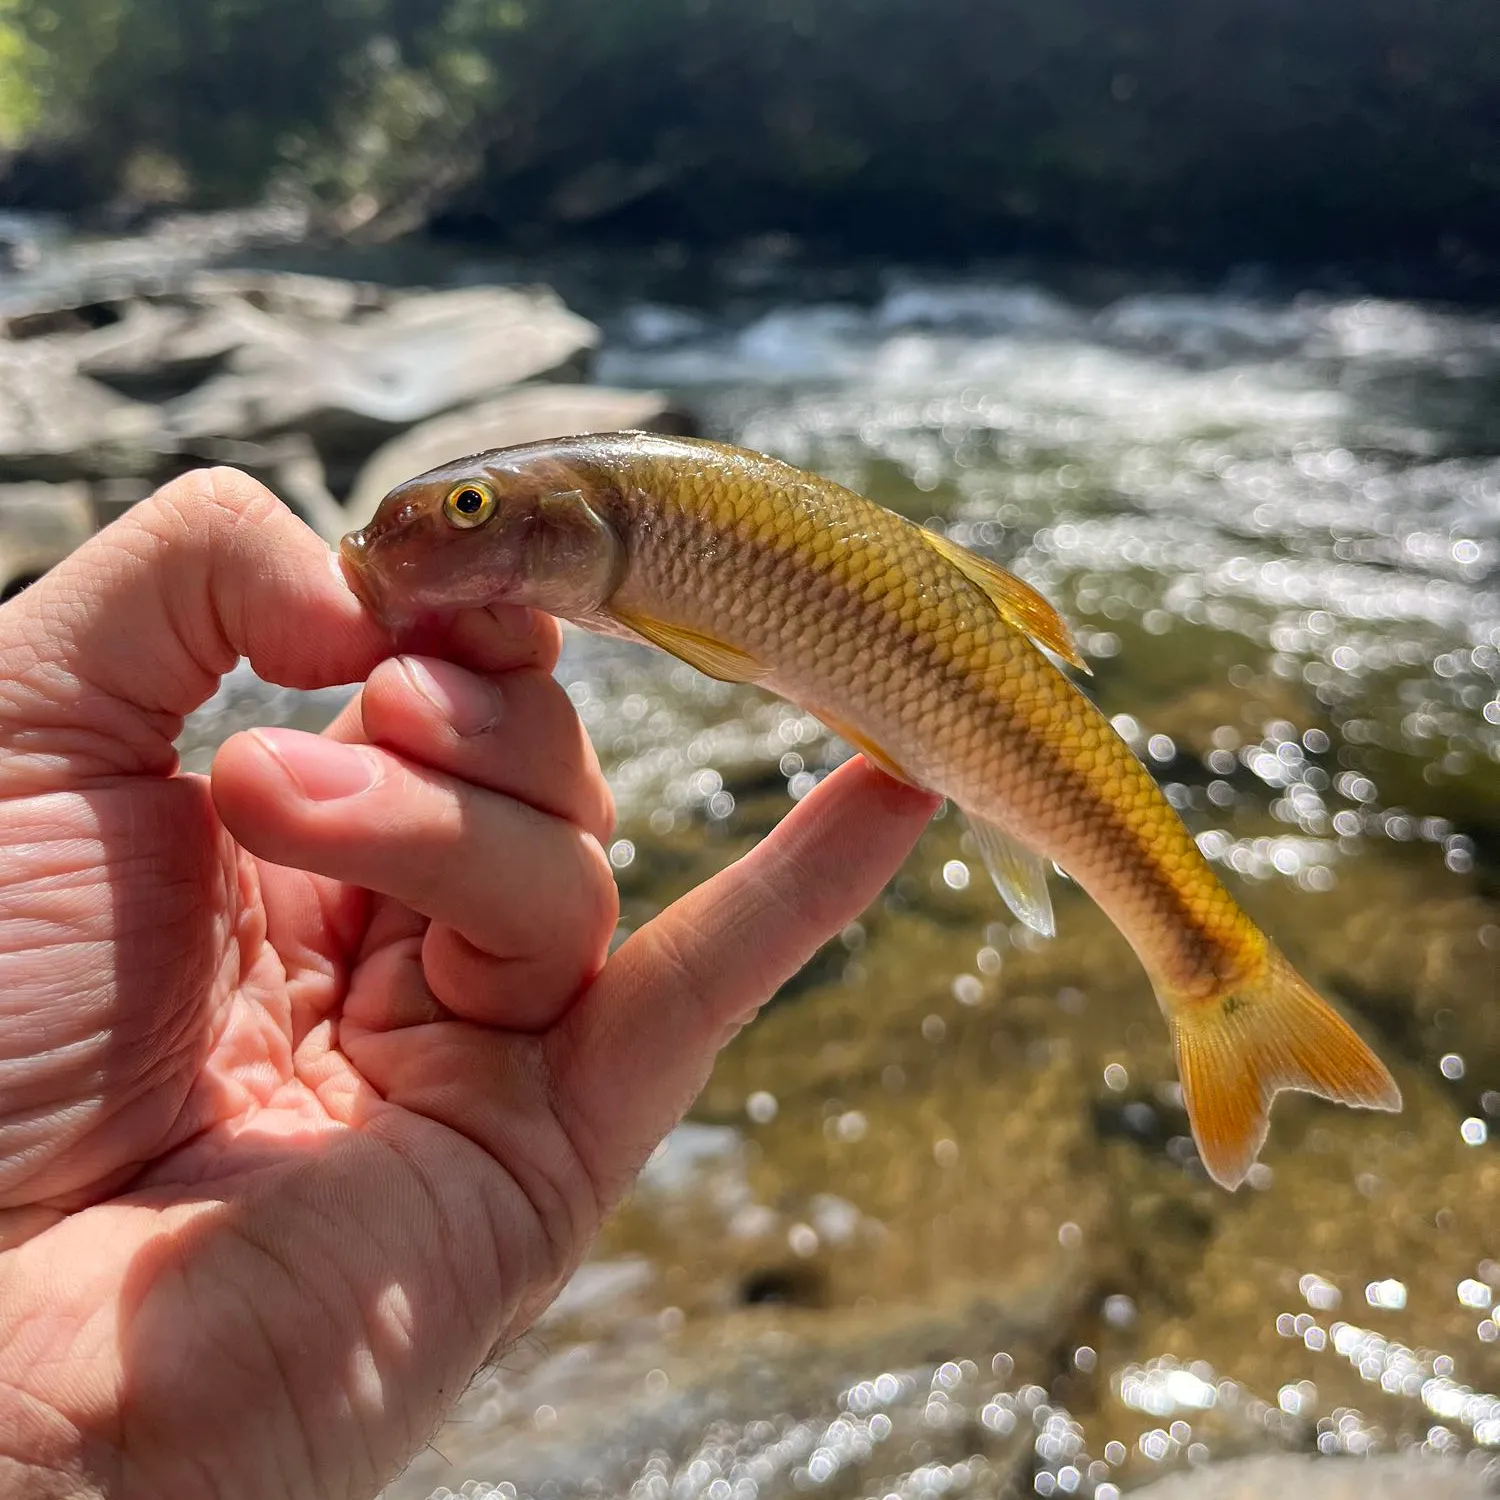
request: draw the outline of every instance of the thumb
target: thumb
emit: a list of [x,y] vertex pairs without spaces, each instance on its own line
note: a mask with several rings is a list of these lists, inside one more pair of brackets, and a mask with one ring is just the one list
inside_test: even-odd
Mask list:
[[42,791],[125,774],[168,773],[176,767],[173,745],[184,715],[204,701],[239,657],[247,657],[260,676],[279,685],[307,688],[360,680],[392,647],[333,569],[324,543],[263,486],[234,470],[218,469],[183,475],[97,534],[44,578],[0,609],[0,677],[8,686],[0,701],[0,795]]
[[822,945],[865,909],[899,867],[939,804],[933,796],[897,783],[857,756],[824,781],[745,857],[684,897],[624,943],[588,992],[549,1036],[560,1117],[604,1201],[612,1201],[683,1114],[707,1079],[718,1050]]

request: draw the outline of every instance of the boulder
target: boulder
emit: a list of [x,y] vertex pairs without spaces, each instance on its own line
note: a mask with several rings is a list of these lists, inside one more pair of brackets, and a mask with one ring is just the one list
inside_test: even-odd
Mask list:
[[220,371],[235,352],[247,346],[276,340],[280,329],[273,319],[246,303],[231,299],[206,309],[173,299],[150,299],[124,305],[118,320],[74,336],[70,346],[80,372],[131,398],[159,402],[181,397]]
[[85,475],[131,472],[142,463],[149,465],[157,426],[156,409],[130,399],[81,374],[66,340],[45,339],[21,344],[0,343],[0,478],[59,480]]
[[[581,379],[583,356],[597,344],[598,331],[545,288],[474,287],[445,291],[401,291],[361,282],[269,271],[192,272],[92,295],[14,298],[0,312],[0,479],[59,479],[126,475],[159,483],[194,460],[225,461],[236,444],[252,457],[244,465],[283,487],[292,473],[298,507],[325,530],[336,515],[331,494],[346,492],[374,448],[409,426],[537,376]],[[286,443],[295,436],[310,448],[285,461]],[[314,476],[306,461],[310,452],[321,471]]]
[[336,323],[349,322],[400,303],[433,295],[428,293],[391,288],[378,284],[311,274],[279,271],[234,270],[202,270],[185,279],[183,293],[197,303],[209,306],[238,301],[270,316],[287,321]]
[[597,343],[599,331],[565,307],[550,290],[475,287],[407,297],[349,323],[287,310],[268,315],[262,333],[233,352],[224,371],[163,408],[163,432],[180,441],[210,436],[255,440],[296,427],[308,432],[322,449],[346,450],[364,440],[366,452],[380,437],[520,381],[544,375],[579,374],[578,357]]
[[[86,317],[91,304],[130,301],[143,296],[181,292],[208,262],[252,249],[298,242],[306,237],[309,215],[297,207],[278,206],[207,214],[184,214],[158,220],[144,233],[112,238],[70,238],[65,221],[43,215],[0,215],[0,238],[34,244],[37,254],[25,255],[17,273],[0,282],[0,319],[61,319],[71,310]],[[276,278],[277,272],[249,274]]]
[[457,457],[498,447],[572,434],[633,429],[686,432],[688,421],[672,409],[662,394],[575,385],[538,384],[524,387],[433,419],[390,441],[373,455],[359,474],[345,507],[350,526],[361,526],[370,519],[383,496],[396,484]]

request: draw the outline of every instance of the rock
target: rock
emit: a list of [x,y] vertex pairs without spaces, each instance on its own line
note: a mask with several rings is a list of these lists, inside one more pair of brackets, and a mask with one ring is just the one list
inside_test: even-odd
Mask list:
[[97,528],[101,528],[112,523],[134,505],[147,498],[157,486],[151,481],[140,476],[118,476],[100,479],[92,485],[92,504]]
[[0,599],[8,598],[47,571],[91,535],[96,525],[88,484],[77,482],[62,484],[32,483],[0,486]]
[[0,274],[15,276],[31,271],[40,265],[50,244],[58,236],[55,224],[41,216],[0,210]]
[[72,347],[79,371],[134,399],[162,401],[182,396],[219,371],[237,349],[276,337],[275,321],[247,304],[231,300],[216,307],[198,308],[177,301],[153,300],[126,304],[118,320],[75,337]]
[[[998,1384],[989,1364],[997,1348],[1011,1351],[1017,1386],[1048,1369],[1044,1347],[1051,1324],[1068,1317],[1067,1296],[1035,1292],[1014,1300],[976,1299],[933,1308],[892,1308],[851,1318],[760,1308],[737,1312],[713,1332],[676,1334],[683,1312],[675,1305],[630,1318],[616,1300],[549,1323],[544,1334],[508,1349],[503,1367],[478,1374],[443,1428],[382,1495],[382,1500],[464,1495],[539,1497],[575,1494],[702,1494],[708,1487],[702,1475],[753,1474],[758,1500],[794,1500],[814,1489],[831,1496],[939,1493],[930,1476],[966,1466],[952,1493],[1008,1497],[1029,1486],[1035,1437],[1031,1421],[996,1431],[977,1420],[984,1401]],[[846,1392],[863,1381],[859,1412],[880,1400],[873,1426],[848,1414]],[[658,1305],[672,1289],[646,1282],[633,1287],[631,1300]],[[935,1379],[938,1352],[952,1358],[943,1380]],[[928,1398],[934,1388],[943,1392],[942,1407]]]
[[634,429],[683,432],[688,424],[659,393],[626,391],[578,385],[559,386],[538,383],[433,419],[388,443],[374,454],[358,476],[345,508],[350,525],[363,525],[373,514],[381,499],[394,485],[456,457],[493,448],[569,434]]
[[78,476],[130,472],[141,463],[148,463],[158,419],[154,407],[131,400],[80,374],[66,340],[45,339],[23,344],[0,343],[0,478],[62,480]]
[[[325,531],[334,521],[332,490],[346,491],[372,450],[399,430],[528,378],[581,376],[579,360],[598,340],[598,331],[543,288],[474,287],[451,291],[406,293],[365,283],[276,272],[196,272],[162,277],[157,284],[97,290],[93,299],[43,294],[8,301],[0,342],[0,478],[55,480],[76,476],[132,475],[160,483],[192,460],[238,462],[286,490],[285,442],[298,433],[313,446],[298,453],[288,498]],[[236,458],[224,444],[257,444]],[[640,421],[658,413],[655,401],[641,409]]]
[[39,251],[32,240],[18,236],[13,236],[0,227],[0,274],[13,274],[32,269],[40,259]]
[[423,300],[434,294],[399,290],[375,284],[318,275],[279,271],[226,270],[197,272],[184,283],[185,294],[203,304],[244,303],[269,316],[287,321],[347,322],[404,303]]
[[379,437],[525,379],[577,369],[577,357],[597,343],[598,331],[547,290],[476,287],[410,297],[347,325],[321,316],[272,316],[264,336],[234,351],[224,372],[164,407],[164,431],[179,442],[207,436],[254,439],[296,428],[308,431],[324,452],[369,445]]
[[101,301],[125,301],[166,290],[180,291],[205,263],[228,254],[301,241],[308,231],[308,214],[292,205],[205,214],[183,214],[160,219],[147,232],[110,239],[67,240],[62,222],[40,215],[5,215],[0,238],[27,237],[40,252],[22,272],[0,285],[0,318],[26,317],[82,308]]
[[1270,1496],[1295,1496],[1299,1500],[1482,1500],[1490,1491],[1479,1474],[1450,1463],[1403,1458],[1339,1459],[1286,1455],[1243,1460],[1170,1476],[1131,1493],[1142,1500],[1262,1500]]

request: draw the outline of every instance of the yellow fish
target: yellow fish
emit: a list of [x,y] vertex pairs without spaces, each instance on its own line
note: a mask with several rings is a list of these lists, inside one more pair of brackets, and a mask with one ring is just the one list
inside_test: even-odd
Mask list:
[[1098,710],[1038,647],[1084,667],[1064,621],[1039,593],[992,563],[834,483],[754,452],[705,441],[629,432],[559,439],[466,457],[396,487],[368,526],[341,544],[347,575],[364,602],[392,626],[421,614],[504,601],[532,606],[606,634],[650,642],[716,679],[757,684],[810,711],[891,776],[950,798],[964,813],[998,891],[1020,920],[1042,934],[1054,932],[1046,871],[1054,861],[1103,908],[1140,956],[1170,1027],[1188,1114],[1201,1159],[1217,1182],[1235,1189],[1254,1162],[1267,1132],[1270,1102],[1279,1090],[1303,1090],[1354,1106],[1398,1111],[1401,1094],[1386,1068],[1236,905],[1147,771]]

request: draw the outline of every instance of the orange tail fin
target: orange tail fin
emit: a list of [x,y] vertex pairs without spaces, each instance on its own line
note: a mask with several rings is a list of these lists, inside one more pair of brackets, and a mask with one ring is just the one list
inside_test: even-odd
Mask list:
[[1401,1109],[1400,1091],[1387,1069],[1344,1020],[1310,987],[1274,947],[1270,947],[1267,967],[1257,979],[1222,997],[1169,1010],[1177,1062],[1193,1136],[1208,1173],[1226,1189],[1237,1189],[1255,1160],[1267,1134],[1271,1101],[1282,1090],[1304,1091],[1352,1106],[1389,1111]]

